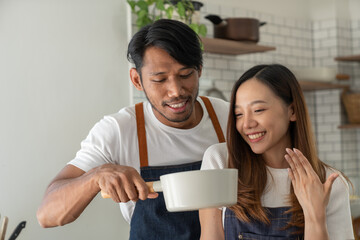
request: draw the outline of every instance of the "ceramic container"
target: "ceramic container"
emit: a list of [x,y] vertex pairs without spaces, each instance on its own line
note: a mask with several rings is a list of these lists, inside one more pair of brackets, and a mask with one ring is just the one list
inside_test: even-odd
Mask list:
[[330,67],[314,67],[310,68],[301,68],[291,69],[294,74],[299,81],[303,80],[312,81],[330,82],[336,80],[337,70],[336,68]]
[[163,175],[160,177],[160,181],[153,182],[153,188],[156,192],[163,191],[164,196],[167,209],[169,212],[182,211],[189,211],[203,208],[207,208],[229,206],[235,205],[237,201],[238,179],[238,169],[214,169],[212,170],[202,170],[182,172]]

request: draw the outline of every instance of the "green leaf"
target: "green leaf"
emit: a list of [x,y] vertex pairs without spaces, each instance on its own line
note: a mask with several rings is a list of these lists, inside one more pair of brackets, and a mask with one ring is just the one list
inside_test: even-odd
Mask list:
[[153,22],[152,21],[147,15],[143,15],[145,16],[139,17],[137,18],[136,23],[136,24],[139,29]]
[[206,36],[207,32],[207,28],[205,24],[200,24],[199,26],[199,30],[198,34],[204,37]]
[[143,18],[147,17],[148,13],[146,10],[139,10],[137,13],[138,20],[140,17],[140,19]]
[[131,8],[131,10],[134,14],[135,11],[136,1],[132,0],[127,0],[127,2],[130,6]]
[[141,9],[139,10],[146,10],[144,11],[148,12],[148,4],[143,0],[141,0],[137,2],[137,6]]
[[193,24],[193,23],[189,25],[191,29],[193,29],[195,33],[197,33],[198,35],[199,31],[199,25],[197,24]]
[[184,18],[185,16],[185,8],[183,3],[182,2],[178,2],[177,5],[177,11],[180,17]]
[[137,18],[136,20],[136,24],[139,29],[143,27],[144,25],[144,19],[142,18]]
[[202,51],[204,51],[204,46],[202,41],[200,41],[200,46]]
[[156,8],[163,11],[165,10],[164,3],[164,1],[162,0],[156,0]]
[[147,24],[153,23],[153,19],[152,21],[149,17],[146,17],[145,20],[145,25],[149,25]]
[[156,0],[147,0],[148,6],[152,5],[155,1]]
[[193,3],[191,1],[187,0],[185,0],[186,10],[192,12],[196,11],[194,9]]
[[173,6],[169,6],[165,11],[166,11],[166,14],[168,19],[172,19],[174,8]]

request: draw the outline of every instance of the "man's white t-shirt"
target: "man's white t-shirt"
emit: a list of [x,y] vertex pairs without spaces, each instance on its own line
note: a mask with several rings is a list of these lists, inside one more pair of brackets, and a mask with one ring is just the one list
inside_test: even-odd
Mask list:
[[[351,216],[350,210],[349,193],[349,187],[345,179],[340,175],[334,182],[332,188],[328,205],[326,209],[326,213],[327,229],[331,240],[348,239],[354,239]],[[267,166],[267,182],[264,193],[261,198],[261,202],[263,207],[275,208],[280,207],[290,207],[289,203],[287,202],[287,198],[290,193],[290,189],[291,181],[288,175],[288,169],[278,169]],[[204,154],[201,170],[210,169],[222,169],[228,167],[228,153],[226,143],[219,143],[209,147]],[[327,178],[334,170],[327,168]],[[223,210],[223,224],[224,220],[225,207]]]
[[[73,165],[85,171],[88,171],[93,168],[108,163],[130,166],[140,172],[140,164],[135,111],[135,107],[131,106],[122,109],[117,113],[105,117],[94,126],[89,133],[86,139],[82,141],[81,148],[77,153],[75,158],[68,163]],[[205,150],[212,144],[218,143],[218,139],[214,128],[205,106],[201,98],[197,98],[203,110],[203,116],[199,124],[193,128],[189,129],[179,129],[166,126],[157,119],[149,102],[144,102],[144,113],[147,143],[149,166],[159,166],[183,164],[202,160]],[[211,102],[219,121],[219,122],[225,137],[229,107],[229,103],[220,99],[208,97]],[[135,202],[130,201],[126,203],[120,203],[121,212],[126,220],[130,222],[133,212],[135,206]]]

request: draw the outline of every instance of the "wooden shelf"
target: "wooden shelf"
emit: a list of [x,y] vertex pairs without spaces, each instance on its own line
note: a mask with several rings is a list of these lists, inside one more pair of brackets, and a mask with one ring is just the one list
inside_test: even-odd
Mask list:
[[202,42],[204,46],[204,50],[205,52],[222,54],[233,55],[238,55],[245,54],[262,52],[271,51],[276,49],[275,47],[265,46],[260,45],[250,42],[244,42],[228,40],[216,38],[201,38]]
[[360,62],[360,55],[352,55],[348,56],[344,56],[336,57],[335,60],[338,61],[351,61],[355,62],[353,61],[357,62],[356,61]]
[[336,89],[347,88],[350,86],[346,85],[338,84],[334,83],[324,82],[306,81],[299,81],[301,87],[303,91],[321,90],[332,89]]
[[346,125],[341,125],[337,128],[342,129],[347,129],[360,128],[360,124],[344,124]]

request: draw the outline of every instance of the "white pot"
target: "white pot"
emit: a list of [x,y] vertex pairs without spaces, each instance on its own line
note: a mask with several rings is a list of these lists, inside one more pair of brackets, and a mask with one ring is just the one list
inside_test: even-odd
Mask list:
[[213,170],[203,170],[189,171],[162,175],[159,181],[153,182],[153,187],[155,191],[163,191],[164,196],[167,209],[169,212],[182,211],[189,211],[204,208],[211,208],[216,207],[231,206],[237,203],[238,177],[238,169],[215,169]]

